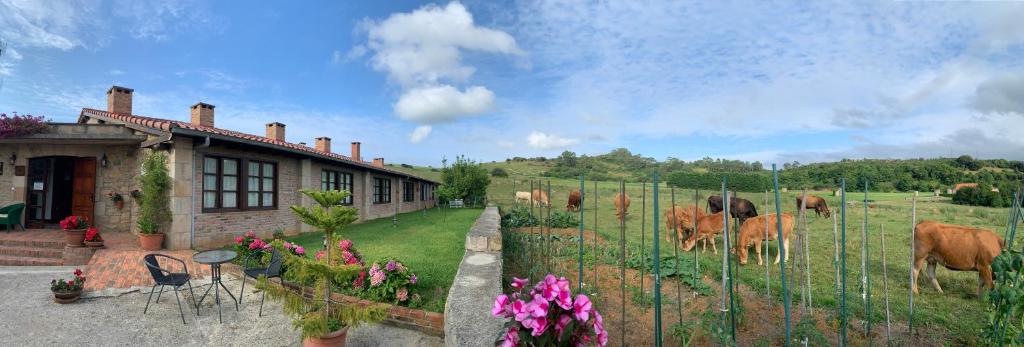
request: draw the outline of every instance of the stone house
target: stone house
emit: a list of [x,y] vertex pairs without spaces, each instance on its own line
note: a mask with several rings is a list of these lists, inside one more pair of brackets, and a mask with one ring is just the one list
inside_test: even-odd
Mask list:
[[[49,132],[18,138],[0,139],[0,188],[0,205],[26,202],[25,219],[31,227],[56,228],[56,222],[71,214],[87,216],[104,232],[134,232],[138,209],[130,193],[137,189],[142,160],[149,151],[165,151],[173,184],[170,195],[172,222],[161,228],[166,235],[165,248],[177,249],[218,247],[232,242],[233,237],[251,229],[264,238],[279,230],[289,234],[311,231],[294,217],[288,207],[296,204],[309,205],[313,202],[300,194],[299,189],[341,189],[353,192],[347,203],[359,210],[359,222],[435,206],[434,191],[438,182],[385,167],[383,158],[374,158],[372,162],[362,161],[360,142],[351,142],[351,153],[344,155],[333,151],[330,137],[316,137],[314,147],[286,141],[284,124],[273,122],[267,124],[265,137],[215,127],[215,106],[200,102],[190,107],[190,121],[145,117],[132,114],[132,89],[114,86],[107,91],[107,110],[83,108],[76,123],[51,123]],[[121,209],[109,198],[113,194],[120,194],[126,200]]]

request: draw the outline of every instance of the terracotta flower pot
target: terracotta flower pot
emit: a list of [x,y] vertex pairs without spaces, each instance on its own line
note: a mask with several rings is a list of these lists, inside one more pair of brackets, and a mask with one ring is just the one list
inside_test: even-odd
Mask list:
[[348,327],[346,326],[339,330],[318,338],[305,338],[303,341],[303,346],[308,347],[344,347],[346,342]]
[[101,248],[104,246],[104,242],[102,240],[100,241],[84,241],[85,245],[91,248]]
[[54,302],[61,304],[67,304],[72,303],[80,299],[82,292],[81,288],[77,291],[61,292],[53,292],[54,296]]
[[83,245],[86,229],[65,229],[64,232],[66,240],[66,245],[72,247],[80,247],[85,246]]
[[150,251],[156,251],[162,249],[162,245],[164,238],[164,233],[157,233],[155,234],[139,234],[140,245],[143,250]]

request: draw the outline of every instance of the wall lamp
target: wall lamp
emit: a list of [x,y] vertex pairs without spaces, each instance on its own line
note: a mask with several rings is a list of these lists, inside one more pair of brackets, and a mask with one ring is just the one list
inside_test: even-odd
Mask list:
[[106,168],[108,165],[108,159],[106,154],[104,153],[101,158],[101,159],[100,163],[103,168]]
[[15,165],[17,159],[17,155],[13,152],[12,152],[9,158],[9,162],[11,166]]

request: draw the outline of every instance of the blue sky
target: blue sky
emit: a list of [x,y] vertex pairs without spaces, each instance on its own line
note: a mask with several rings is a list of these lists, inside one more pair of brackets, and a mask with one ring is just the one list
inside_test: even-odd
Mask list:
[[135,114],[187,120],[189,106],[200,100],[216,105],[217,126],[262,135],[265,122],[287,123],[289,141],[312,143],[315,137],[330,136],[341,153],[349,141],[361,141],[367,157],[385,156],[386,161],[432,165],[461,153],[484,162],[516,156],[556,155],[566,149],[594,155],[620,146],[659,159],[673,157],[690,160],[707,156],[762,161],[766,163],[834,161],[846,158],[908,158],[959,155],[1024,159],[1024,20],[1024,3],[908,2],[705,2],[701,3],[533,1],[513,2],[324,1],[292,6],[277,2],[199,1],[45,1],[0,0],[0,37],[9,47],[0,60],[0,111],[44,115],[56,121],[73,121],[82,107],[105,108],[105,90],[115,84],[135,89]]

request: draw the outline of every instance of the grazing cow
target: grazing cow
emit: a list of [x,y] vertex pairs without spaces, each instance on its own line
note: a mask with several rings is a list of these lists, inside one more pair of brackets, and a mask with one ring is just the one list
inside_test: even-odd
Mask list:
[[529,203],[531,196],[530,192],[524,191],[519,191],[515,192],[515,197],[516,203]]
[[[766,235],[765,228],[766,227],[765,218],[768,219],[767,241],[777,240],[778,236],[778,224],[776,214],[769,214],[764,216],[754,217],[746,220],[741,226],[738,238],[738,250],[734,249],[738,255],[739,261],[741,265],[745,265],[748,260],[748,247],[754,244],[758,260],[758,266],[763,264],[761,243],[765,240]],[[794,223],[794,219],[792,215],[787,213],[782,213],[783,249],[784,247],[786,261],[789,261],[790,254],[789,247],[790,234],[792,234]],[[777,252],[774,263],[779,263],[780,258]]]
[[706,252],[707,239],[710,239],[714,253],[717,254],[717,249],[715,241],[715,236],[724,230],[723,212],[713,214],[701,216],[697,218],[697,230],[689,235],[691,236],[683,243],[682,251],[689,251],[695,246],[697,241],[704,240],[702,252]]
[[566,208],[567,211],[578,212],[580,208],[581,204],[581,194],[578,190],[576,191],[569,192]]
[[[823,213],[825,218],[831,218],[830,211],[827,205],[826,200],[820,197],[812,195],[808,195],[806,201],[806,208],[810,209],[814,209],[818,217],[821,217]],[[799,211],[803,204],[801,196],[797,195],[796,200],[797,210]]]
[[[667,231],[674,230],[680,242],[686,239],[688,233],[693,231],[696,219],[705,215],[704,211],[700,210],[695,204],[685,208],[678,206],[665,210],[665,223]],[[671,232],[666,232],[666,240],[672,243]]]
[[[734,197],[730,197],[730,206],[729,204],[730,215],[734,218],[738,218],[741,224],[748,218],[756,217],[758,214],[755,205],[748,200]],[[723,210],[723,200],[721,196],[714,195],[708,197],[708,207],[711,213],[717,213]]]
[[548,194],[544,191],[540,189],[534,189],[532,193],[532,203],[541,206],[545,207],[549,207],[550,205]]
[[628,210],[630,204],[630,200],[628,194],[620,193],[616,193],[614,203],[616,210],[616,216],[621,224],[625,220]]
[[978,295],[980,296],[985,287],[993,288],[993,273],[991,267],[994,258],[1000,254],[1004,240],[991,231],[984,229],[940,223],[932,221],[922,221],[914,228],[914,255],[912,289],[914,293],[918,293],[917,279],[920,271],[926,261],[928,265],[927,273],[930,278],[934,288],[942,294],[942,290],[936,279],[935,272],[936,264],[941,264],[952,271],[977,271],[979,275]]

